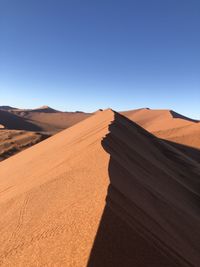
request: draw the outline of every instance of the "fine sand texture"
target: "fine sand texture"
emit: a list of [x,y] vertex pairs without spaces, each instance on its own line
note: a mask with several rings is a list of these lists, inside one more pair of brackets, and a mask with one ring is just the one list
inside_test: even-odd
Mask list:
[[199,194],[200,165],[180,151],[152,135],[136,124],[123,116],[111,110],[105,110],[94,115],[87,119],[0,163],[0,266],[64,266],[77,267],[152,267],[199,266],[200,260],[200,254],[199,235],[200,231]]

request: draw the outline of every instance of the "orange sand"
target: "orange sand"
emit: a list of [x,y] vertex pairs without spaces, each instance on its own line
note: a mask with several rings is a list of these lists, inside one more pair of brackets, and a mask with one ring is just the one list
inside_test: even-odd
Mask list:
[[189,266],[199,266],[200,257],[199,234],[200,230],[199,199],[199,191],[200,165],[171,146],[159,140],[128,119],[110,110],[106,110],[97,114],[10,158],[0,163],[0,266],[81,266],[95,267],[152,266],[158,267]]
[[141,109],[136,110],[128,111],[121,113],[158,137],[171,141],[181,144],[187,145],[193,147],[200,148],[200,122],[190,119],[172,111],[168,110],[161,110]]

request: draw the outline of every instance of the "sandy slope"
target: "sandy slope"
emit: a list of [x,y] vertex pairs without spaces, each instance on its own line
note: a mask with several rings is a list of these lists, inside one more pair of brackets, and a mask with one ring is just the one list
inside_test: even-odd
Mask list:
[[200,122],[191,119],[170,110],[152,110],[147,108],[145,109],[141,109],[122,112],[123,115],[134,121],[147,130],[154,134],[158,137],[171,141],[190,146],[200,148]]
[[[50,136],[83,120],[92,114],[88,114],[80,112],[62,112],[58,111],[46,106],[31,110],[24,109],[24,110],[11,107],[7,106],[0,106],[0,160],[4,159],[28,147],[37,143],[45,138]],[[7,130],[2,131],[3,127]]]
[[0,163],[0,266],[102,266],[108,267],[139,266],[171,267],[176,266],[198,266],[200,259],[199,234],[200,230],[199,199],[199,185],[200,169],[199,165],[170,146],[160,141],[132,122],[111,110],[107,110],[99,113],[68,129]]

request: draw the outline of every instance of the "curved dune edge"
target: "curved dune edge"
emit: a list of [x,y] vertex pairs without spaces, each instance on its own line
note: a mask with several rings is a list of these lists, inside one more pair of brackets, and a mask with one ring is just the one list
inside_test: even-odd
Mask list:
[[[158,137],[169,141],[195,148],[200,149],[200,123],[198,120],[194,120],[186,117],[171,110],[155,110],[145,108],[147,109],[142,109],[126,111],[121,113],[125,116],[138,124],[148,131],[152,133]],[[190,151],[188,155],[191,155]]]
[[134,266],[198,266],[200,259],[198,234],[200,229],[199,218],[199,189],[200,165],[171,146],[161,141],[131,121],[111,110],[106,110],[97,114],[58,134],[2,162],[0,168],[0,266]]

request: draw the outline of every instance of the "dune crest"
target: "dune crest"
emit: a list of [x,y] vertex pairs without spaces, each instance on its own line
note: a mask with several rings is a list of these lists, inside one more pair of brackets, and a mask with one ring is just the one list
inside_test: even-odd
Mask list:
[[144,128],[148,131],[156,135],[157,137],[165,139],[176,143],[181,144],[200,149],[200,123],[198,120],[194,120],[180,114],[171,110],[163,110],[141,109],[133,110],[122,112],[123,115],[135,122]]
[[123,266],[198,266],[200,253],[198,233],[200,229],[198,208],[200,165],[171,146],[159,140],[136,124],[119,114],[111,110],[105,110],[10,158],[0,163],[0,262],[1,266],[96,266],[114,267]]

